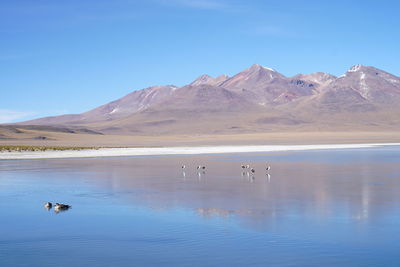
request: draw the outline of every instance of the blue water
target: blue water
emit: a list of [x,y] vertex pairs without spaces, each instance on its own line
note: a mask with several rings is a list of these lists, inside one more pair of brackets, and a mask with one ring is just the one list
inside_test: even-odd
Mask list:
[[[397,238],[400,234],[400,149],[393,147],[386,148],[269,153],[191,156],[140,157],[50,160],[0,161],[0,266],[219,266],[223,265],[238,266],[400,266],[400,246]],[[43,207],[46,201],[67,203],[73,206],[70,210],[58,213]],[[257,170],[255,174],[242,173],[241,164],[249,164]],[[208,166],[205,172],[198,172],[194,167],[200,164]],[[268,176],[265,170],[266,161],[272,168]],[[181,164],[186,164],[187,168],[182,173]]]

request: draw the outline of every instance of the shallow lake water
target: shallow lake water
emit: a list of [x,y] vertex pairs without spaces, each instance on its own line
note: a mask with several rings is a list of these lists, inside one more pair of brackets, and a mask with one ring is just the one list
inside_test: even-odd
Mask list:
[[[228,154],[220,155],[132,157],[41,160],[0,161],[0,266],[238,266],[400,266],[400,254],[400,150],[397,146],[382,148],[308,151],[277,153]],[[43,208],[46,201],[72,204],[72,209],[59,213]],[[257,170],[254,175],[242,170],[240,164],[249,164]],[[196,165],[205,165],[207,170],[198,172]],[[272,168],[268,173],[265,169],[268,163]],[[187,165],[183,172],[181,164]]]

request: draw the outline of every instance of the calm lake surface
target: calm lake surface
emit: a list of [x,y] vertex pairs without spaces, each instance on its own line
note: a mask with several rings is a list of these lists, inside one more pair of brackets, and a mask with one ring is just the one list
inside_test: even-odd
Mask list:
[[[222,266],[400,266],[400,147],[386,147],[385,148],[268,153],[187,156],[133,157],[76,159],[0,161],[0,266]],[[43,208],[46,201],[72,204],[72,209],[59,213]],[[249,164],[257,170],[254,175],[243,173],[240,164]],[[205,173],[196,171],[197,165],[207,165]],[[265,170],[266,162],[272,167],[268,176]],[[182,163],[187,166],[184,173],[181,168]]]

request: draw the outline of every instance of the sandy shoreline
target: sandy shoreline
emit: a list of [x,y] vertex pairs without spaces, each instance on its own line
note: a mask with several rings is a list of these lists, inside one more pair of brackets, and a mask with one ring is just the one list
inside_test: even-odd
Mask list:
[[208,154],[240,153],[263,152],[295,151],[310,150],[341,149],[347,149],[368,148],[390,146],[400,146],[400,143],[368,143],[364,144],[331,144],[309,145],[258,145],[236,146],[209,146],[187,147],[180,147],[136,148],[104,148],[89,150],[83,150],[75,151],[71,150],[63,151],[36,151],[30,152],[26,151],[20,152],[15,151],[11,152],[0,152],[0,160],[36,159],[76,158],[95,157],[107,157],[130,156],[141,156],[164,155],[185,155]]

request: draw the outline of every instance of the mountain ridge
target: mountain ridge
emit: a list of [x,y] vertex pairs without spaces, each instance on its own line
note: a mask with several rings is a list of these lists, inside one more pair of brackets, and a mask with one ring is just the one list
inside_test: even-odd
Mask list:
[[[400,121],[396,117],[400,112],[400,77],[371,66],[355,65],[350,68],[342,75],[338,77],[327,73],[319,72],[308,74],[298,74],[289,78],[274,69],[255,64],[231,77],[223,74],[214,78],[206,74],[200,76],[187,85],[179,87],[172,85],[154,86],[134,91],[123,97],[83,113],[41,118],[18,124],[43,125],[82,126],[101,132],[119,133],[140,132],[144,134],[153,131],[166,133],[202,132],[206,133],[223,132],[237,132],[268,131],[285,127],[293,129],[317,129],[323,127],[339,127],[342,122],[353,122],[356,127],[395,127],[400,126]],[[199,125],[209,125],[206,127],[199,127]],[[202,118],[196,121],[193,117]]]

